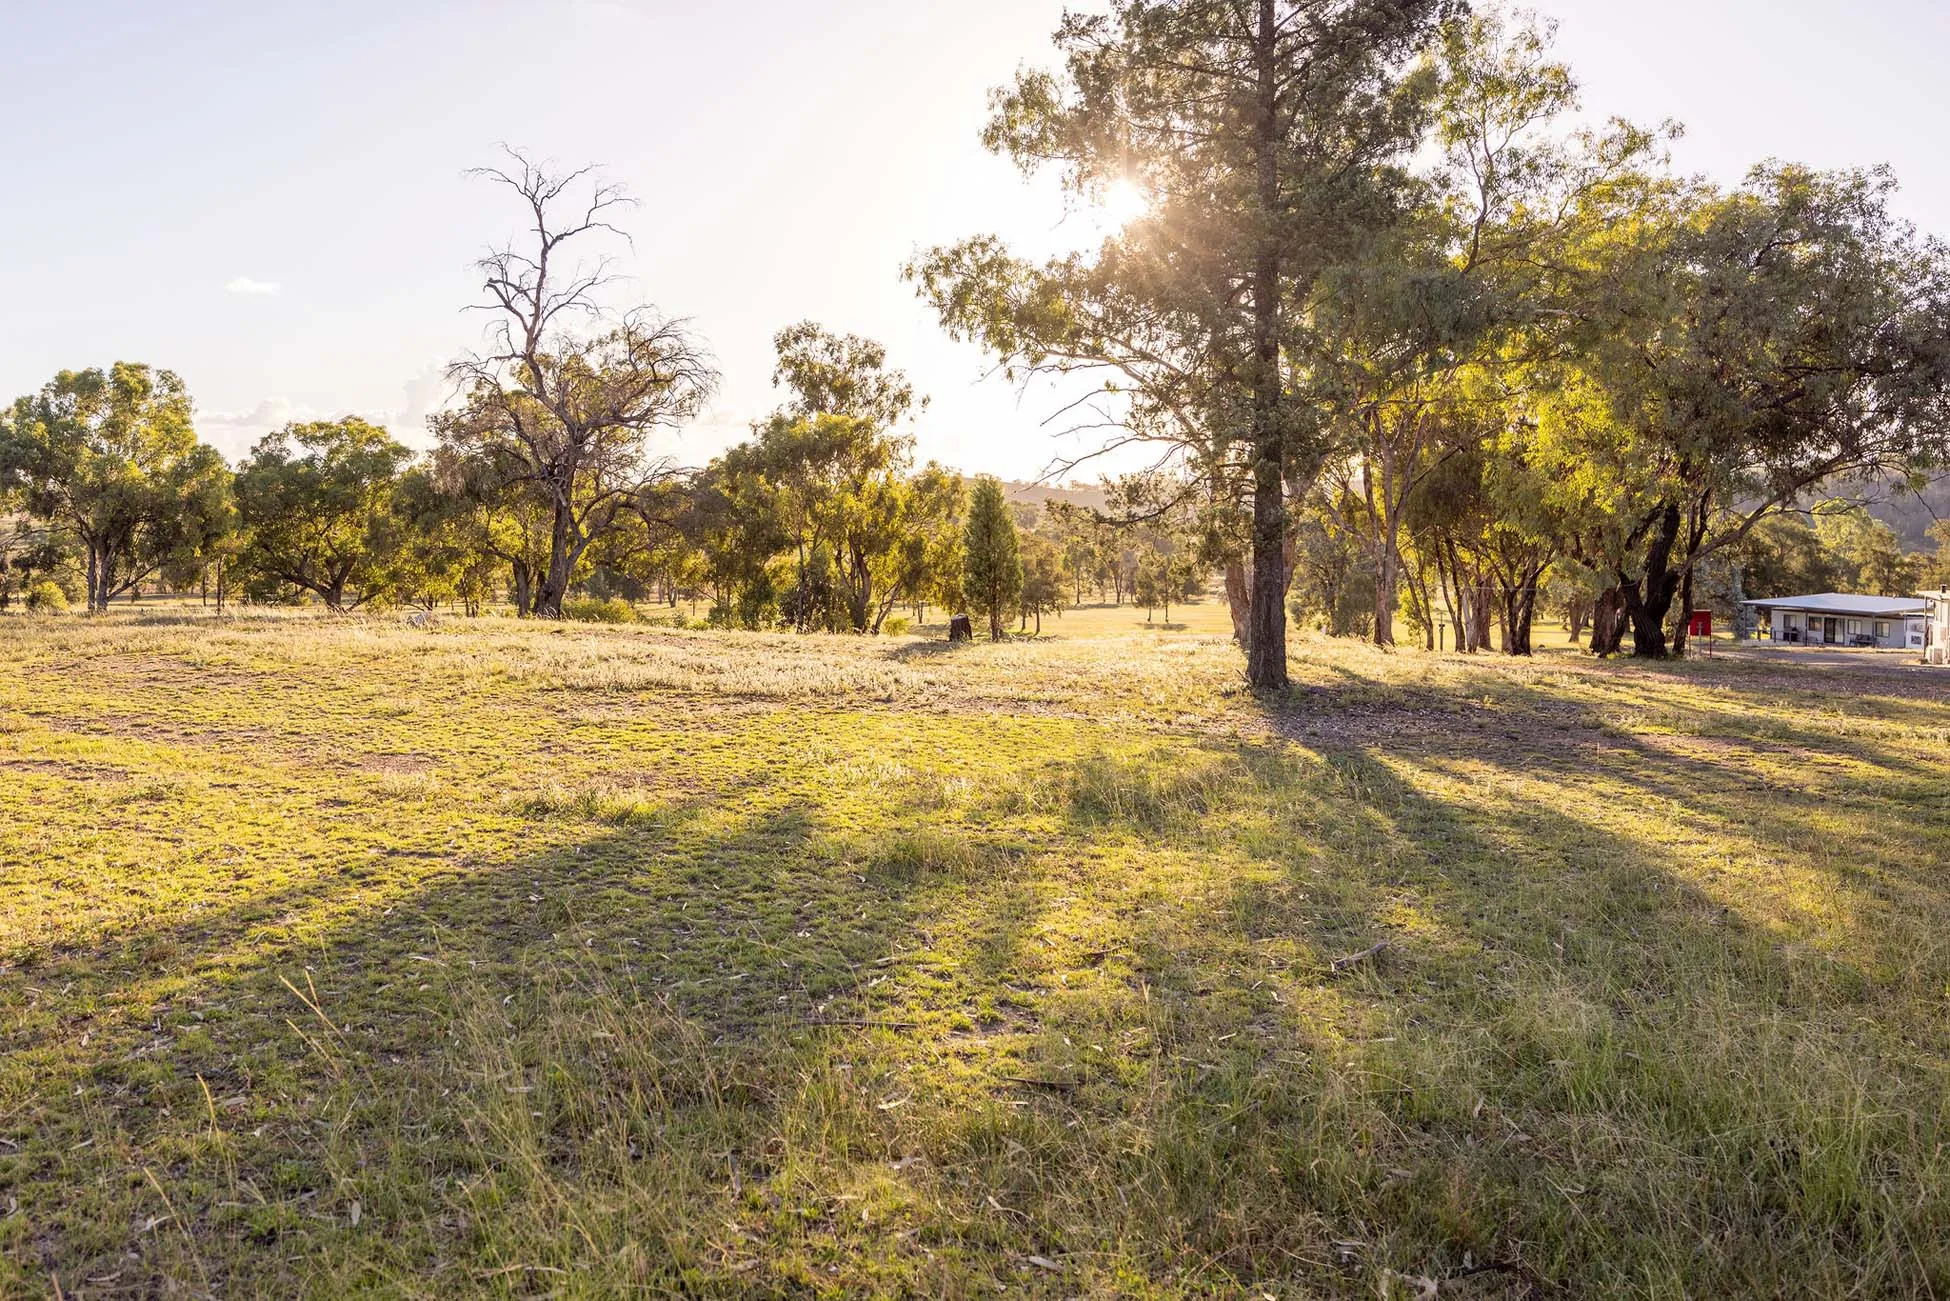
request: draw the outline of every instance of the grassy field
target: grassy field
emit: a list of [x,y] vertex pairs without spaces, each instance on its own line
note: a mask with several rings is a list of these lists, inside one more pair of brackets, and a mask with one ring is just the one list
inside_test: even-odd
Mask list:
[[995,645],[480,622],[134,613],[0,622],[0,1294],[74,1297],[380,1295],[1434,1296],[1939,1295],[1950,1290],[1950,704],[1939,676],[1719,660],[1650,667],[1552,653],[1521,663],[1297,642],[1290,699],[1255,700],[1209,605],[1150,633],[1128,609],[1046,621],[1044,641]]

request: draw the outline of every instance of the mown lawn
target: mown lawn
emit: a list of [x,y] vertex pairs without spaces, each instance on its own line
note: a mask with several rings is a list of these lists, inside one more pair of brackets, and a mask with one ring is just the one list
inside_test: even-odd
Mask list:
[[0,1295],[541,1295],[1286,1296],[1937,1295],[1950,1290],[1950,676],[1713,661],[1652,668],[1551,655],[1523,664],[1299,643],[1292,699],[1269,705],[1239,690],[1237,653],[1217,637],[1132,630],[999,646],[568,627],[115,613],[0,624]]

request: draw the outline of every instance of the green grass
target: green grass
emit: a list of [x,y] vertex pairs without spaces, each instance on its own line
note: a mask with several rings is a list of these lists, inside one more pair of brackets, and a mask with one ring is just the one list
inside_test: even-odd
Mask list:
[[1648,668],[1548,654],[1529,664],[1298,642],[1291,699],[1265,703],[1240,690],[1238,654],[1218,636],[1128,628],[1129,610],[1001,646],[621,628],[158,613],[0,621],[0,1295],[63,1296],[618,1295],[1212,1296],[1443,1295],[1934,1295],[1950,1289],[1950,889],[1950,708],[1940,675],[1719,660]]

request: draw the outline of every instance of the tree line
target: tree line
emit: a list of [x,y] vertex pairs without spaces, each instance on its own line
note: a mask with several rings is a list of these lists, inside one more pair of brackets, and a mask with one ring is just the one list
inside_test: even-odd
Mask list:
[[158,586],[262,603],[314,602],[339,613],[377,605],[480,608],[505,599],[518,615],[555,618],[616,593],[708,605],[708,621],[721,626],[880,633],[896,609],[972,611],[997,639],[1094,589],[1167,607],[1190,585],[1193,544],[1155,524],[1123,529],[1097,512],[1007,502],[1000,483],[914,462],[911,416],[926,405],[876,342],[802,322],[777,333],[775,381],[790,397],[745,440],[697,471],[652,456],[650,434],[694,415],[718,380],[705,345],[686,324],[643,306],[609,306],[607,261],[582,247],[616,234],[609,218],[628,198],[591,171],[556,173],[513,154],[510,165],[481,173],[514,194],[530,225],[526,235],[480,260],[485,307],[494,314],[484,348],[453,363],[454,401],[428,421],[433,446],[422,455],[361,417],[293,423],[262,438],[234,469],[195,436],[190,394],[177,374],[136,363],[62,373],[0,413],[0,607],[21,596],[45,606],[75,587],[90,611]]
[[790,398],[742,444],[696,472],[650,457],[649,436],[694,416],[718,382],[709,352],[687,323],[642,305],[617,308],[604,242],[628,196],[594,172],[556,172],[518,155],[480,174],[514,198],[525,233],[480,260],[486,342],[451,367],[456,400],[430,422],[434,448],[418,458],[364,421],[296,425],[263,440],[234,474],[196,441],[181,381],[139,365],[63,374],[10,410],[0,434],[0,477],[27,526],[9,547],[31,566],[70,545],[91,607],[211,558],[252,599],[483,601],[503,592],[520,613],[558,618],[575,591],[619,580],[705,594],[718,623],[874,632],[901,607],[967,607],[997,634],[1108,575],[1116,598],[1176,599],[1199,572],[1219,575],[1253,686],[1282,688],[1293,616],[1374,639],[1527,653],[1538,611],[1556,609],[1587,634],[1591,651],[1657,657],[1683,650],[1687,612],[1792,541],[1790,521],[1845,485],[1918,484],[1950,451],[1950,255],[1891,212],[1895,180],[1883,169],[1825,171],[1769,160],[1731,188],[1673,171],[1673,125],[1584,124],[1573,73],[1552,55],[1547,24],[1436,0],[1121,0],[1103,14],[1066,16],[1054,37],[1060,68],[1027,68],[995,95],[984,143],[1028,171],[1054,170],[1075,202],[1136,186],[1150,206],[1091,251],[1031,262],[989,235],[918,253],[903,272],[952,336],[978,342],[1013,376],[1088,375],[1098,380],[1081,424],[1115,429],[1095,452],[1153,452],[1150,470],[1117,481],[1102,511],[1052,510],[1026,533],[991,488],[914,460],[910,423],[921,403],[874,343],[802,323],[779,334],[777,380]]
[[148,590],[199,591],[217,603],[316,604],[339,613],[377,606],[479,610],[503,601],[521,616],[557,617],[617,595],[698,610],[715,626],[871,633],[938,611],[973,611],[997,639],[1087,597],[1169,608],[1198,582],[1197,540],[1151,522],[1132,527],[1075,504],[1009,501],[999,480],[913,464],[913,439],[901,426],[916,399],[877,343],[801,323],[778,334],[779,379],[794,399],[702,470],[685,471],[614,445],[570,479],[563,508],[531,462],[492,442],[474,401],[434,418],[436,446],[421,455],[360,417],[292,423],[262,438],[234,469],[193,435],[188,395],[178,376],[135,363],[60,375],[0,415],[0,470],[14,518],[0,532],[0,611],[19,598],[65,606],[70,588],[92,611]]

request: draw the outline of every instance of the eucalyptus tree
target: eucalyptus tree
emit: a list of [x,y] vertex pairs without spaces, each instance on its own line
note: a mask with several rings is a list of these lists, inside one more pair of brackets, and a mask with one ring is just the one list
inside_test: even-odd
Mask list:
[[1570,69],[1550,56],[1553,27],[1489,12],[1451,21],[1443,30],[1429,139],[1440,163],[1426,176],[1422,200],[1396,222],[1373,229],[1348,263],[1329,270],[1314,318],[1315,367],[1333,416],[1334,471],[1359,502],[1347,522],[1366,536],[1374,568],[1373,639],[1391,645],[1402,560],[1402,521],[1410,500],[1445,457],[1469,448],[1522,407],[1525,384],[1552,382],[1547,363],[1575,347],[1574,320],[1582,286],[1565,248],[1631,217],[1644,170],[1659,163],[1660,134],[1617,122],[1602,131],[1568,129],[1563,123],[1579,104]]
[[1034,619],[1034,634],[1040,636],[1043,613],[1060,613],[1066,586],[1062,551],[1054,541],[1033,533],[1024,533],[1020,536],[1022,579],[1018,603],[1019,629],[1026,630],[1030,620]]
[[1295,367],[1295,339],[1323,268],[1343,259],[1360,230],[1388,220],[1404,201],[1407,157],[1420,138],[1430,78],[1416,68],[1449,7],[1443,0],[1119,0],[1106,15],[1067,14],[1053,38],[1065,61],[1062,74],[1026,70],[996,96],[984,143],[1030,171],[1055,168],[1070,194],[1087,200],[1118,184],[1134,184],[1151,196],[1153,209],[1095,252],[1034,265],[987,236],[927,252],[907,268],[952,335],[979,340],[1014,373],[1102,371],[1119,408],[1117,443],[1160,442],[1202,464],[1234,466],[1251,501],[1247,678],[1256,689],[1280,689],[1287,684],[1284,596],[1287,580],[1287,479],[1318,461],[1317,428]]
[[237,565],[252,577],[313,594],[335,613],[351,610],[383,593],[386,569],[402,539],[394,513],[396,491],[413,453],[382,429],[354,416],[334,421],[295,422],[262,438],[237,470],[235,492],[244,541]]
[[1861,503],[1837,499],[1817,504],[1812,513],[1818,540],[1837,577],[1835,584],[1837,590],[1892,596],[1909,596],[1923,584],[1927,559],[1920,553],[1906,553],[1893,528],[1871,516]]
[[532,480],[507,475],[503,466],[473,450],[461,450],[467,440],[446,435],[448,422],[469,418],[462,412],[442,412],[429,420],[439,440],[430,457],[430,478],[450,504],[449,527],[466,534],[470,548],[497,561],[507,571],[507,589],[518,618],[533,615],[539,577],[546,572],[549,563],[554,509],[552,499]]
[[71,534],[83,552],[89,611],[105,610],[113,597],[130,592],[168,562],[207,546],[229,526],[230,473],[219,454],[195,437],[189,393],[175,373],[120,361],[107,370],[61,371],[36,394],[19,398],[0,420],[0,487],[13,487],[28,515]]
[[725,626],[764,627],[777,615],[777,586],[772,573],[773,558],[794,545],[783,523],[757,447],[749,442],[733,446],[692,478],[679,519],[680,532],[702,556],[705,575],[713,597],[712,619]]
[[687,325],[646,306],[612,309],[613,259],[580,257],[585,246],[606,236],[623,238],[612,220],[632,201],[623,191],[585,169],[560,173],[510,150],[511,165],[475,173],[514,193],[528,225],[522,241],[494,249],[478,262],[490,323],[485,350],[456,359],[448,373],[461,391],[462,405],[433,422],[442,446],[454,458],[475,463],[475,474],[487,488],[531,488],[548,512],[546,558],[534,576],[533,613],[555,618],[591,543],[624,520],[633,497],[654,471],[647,444],[652,431],[675,426],[696,413],[716,385],[716,367]]
[[504,559],[491,548],[477,504],[463,495],[448,491],[437,465],[414,464],[400,474],[392,494],[390,518],[378,526],[388,534],[380,540],[385,556],[376,579],[393,600],[431,610],[443,602],[458,604],[468,616],[479,614],[482,605],[502,586],[498,579]]
[[[803,630],[815,625],[872,633],[901,596],[903,577],[913,558],[906,545],[916,529],[914,498],[907,480],[914,440],[900,428],[926,400],[917,401],[903,372],[887,366],[884,347],[860,336],[836,334],[808,320],[775,335],[778,358],[773,381],[789,390],[789,401],[756,429],[756,459],[796,553],[792,621]],[[814,575],[824,575],[831,600],[815,600]]]
[[40,582],[74,570],[76,555],[72,537],[55,524],[23,515],[11,516],[6,513],[5,497],[0,497],[0,613],[6,612],[17,598],[23,598]]
[[1599,654],[1617,651],[1629,623],[1636,656],[1658,658],[1668,654],[1667,615],[1690,606],[1692,576],[1702,560],[1739,544],[1760,522],[1801,502],[1828,479],[1886,479],[1918,475],[1950,453],[1950,255],[1888,212],[1894,181],[1883,169],[1822,172],[1770,162],[1730,194],[1679,185],[1631,228],[1597,236],[1588,254],[1611,301],[1586,343],[1580,368],[1543,407],[1535,446],[1569,515],[1579,515],[1578,558],[1606,575],[1590,647]]
[[962,476],[931,461],[913,476],[907,487],[910,495],[909,527],[899,549],[898,598],[914,608],[916,622],[923,622],[928,604],[958,609],[963,599],[963,528],[968,493]]

